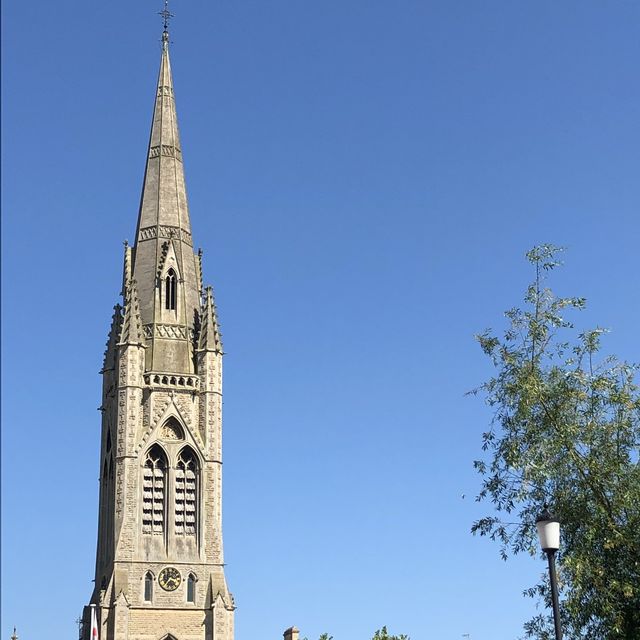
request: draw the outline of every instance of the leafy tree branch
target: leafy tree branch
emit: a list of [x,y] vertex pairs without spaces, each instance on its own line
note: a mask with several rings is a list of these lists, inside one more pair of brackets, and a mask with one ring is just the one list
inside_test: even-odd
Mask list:
[[[477,337],[481,348],[495,366],[495,375],[475,390],[494,410],[492,422],[482,436],[483,458],[473,462],[483,481],[476,500],[491,502],[494,511],[473,524],[472,532],[499,541],[502,558],[519,552],[538,553],[534,522],[545,501],[552,505],[562,524],[562,545],[559,555],[563,621],[569,637],[587,640],[640,640],[640,395],[636,384],[637,366],[601,354],[601,341],[606,332],[602,327],[576,334],[570,317],[586,308],[583,297],[558,297],[546,284],[546,279],[560,264],[558,247],[543,245],[526,253],[534,273],[534,280],[526,289],[523,308],[512,308],[505,313],[508,325],[502,336],[489,329]],[[550,637],[549,616],[541,614],[524,625],[527,637],[542,639]],[[544,579],[525,593],[549,603],[547,584]],[[505,523],[502,516],[511,515]]]

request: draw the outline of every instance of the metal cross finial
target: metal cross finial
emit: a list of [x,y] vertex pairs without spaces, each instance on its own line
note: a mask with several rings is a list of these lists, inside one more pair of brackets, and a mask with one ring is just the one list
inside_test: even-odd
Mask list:
[[170,19],[175,16],[171,13],[170,13],[168,8],[169,0],[164,0],[164,8],[159,14],[163,19],[164,33],[168,32],[168,27]]

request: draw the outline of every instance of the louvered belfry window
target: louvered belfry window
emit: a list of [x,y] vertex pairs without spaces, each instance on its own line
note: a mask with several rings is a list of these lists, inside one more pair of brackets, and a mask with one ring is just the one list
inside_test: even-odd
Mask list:
[[196,456],[190,448],[184,448],[179,456],[176,471],[175,494],[175,528],[177,534],[188,535],[195,535],[197,531],[197,502],[198,480],[198,465]]
[[163,533],[165,529],[165,507],[166,485],[166,462],[164,454],[159,447],[154,446],[147,455],[144,467],[143,480],[143,516],[142,521],[143,533],[154,534]]

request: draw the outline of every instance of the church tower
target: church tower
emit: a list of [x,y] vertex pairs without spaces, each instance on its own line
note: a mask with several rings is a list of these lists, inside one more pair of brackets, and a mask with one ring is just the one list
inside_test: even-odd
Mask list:
[[202,251],[194,253],[169,56],[168,13],[165,7],[165,25],[155,103],[134,246],[125,245],[122,292],[123,306],[115,305],[102,372],[103,380],[98,537],[94,591],[83,615],[82,638],[90,639],[91,607],[95,607],[100,640],[233,640],[234,603],[225,581],[222,536],[222,344],[212,289],[202,287]]

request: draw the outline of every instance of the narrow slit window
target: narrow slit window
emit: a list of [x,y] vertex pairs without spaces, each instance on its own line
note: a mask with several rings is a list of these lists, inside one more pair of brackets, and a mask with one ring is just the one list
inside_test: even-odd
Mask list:
[[114,463],[113,456],[111,456],[109,462],[107,486],[108,486],[108,501],[107,524],[107,552],[109,557],[113,557],[114,523],[115,484],[114,475]]
[[190,448],[185,448],[179,455],[176,471],[175,494],[175,530],[177,535],[195,535],[197,531],[197,501],[198,465],[196,456]]
[[147,572],[145,576],[144,583],[144,600],[148,602],[152,602],[153,592],[153,576],[151,572]]
[[160,534],[164,532],[165,512],[166,461],[162,450],[156,446],[148,452],[143,471],[143,506],[142,523],[143,533],[152,534]]
[[195,603],[195,586],[196,580],[194,574],[189,574],[187,582],[187,602],[191,603]]
[[176,287],[177,285],[176,280],[177,280],[175,271],[171,268],[167,273],[165,280],[165,308],[168,310],[176,310]]

